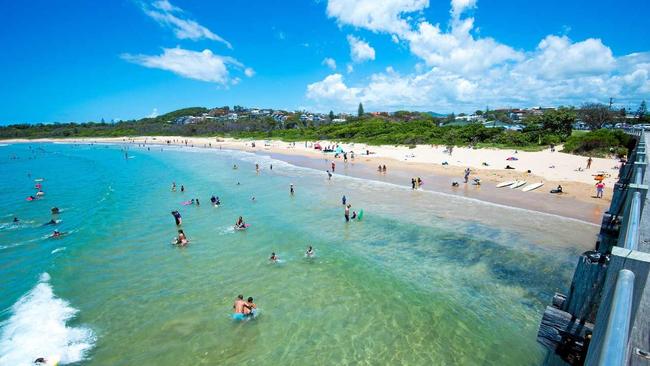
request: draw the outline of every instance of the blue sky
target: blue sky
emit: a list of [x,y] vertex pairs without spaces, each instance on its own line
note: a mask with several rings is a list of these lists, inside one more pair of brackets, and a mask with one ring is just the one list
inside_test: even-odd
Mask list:
[[579,104],[585,101],[606,101],[612,96],[619,105],[634,107],[650,94],[650,34],[645,25],[650,7],[650,1],[585,1],[427,0],[214,1],[164,0],[64,1],[38,0],[26,2],[3,2],[0,6],[0,41],[4,48],[0,58],[0,123],[107,120],[137,118],[190,106],[240,105],[292,109],[354,111],[360,101],[370,110],[408,109],[458,113],[486,107],[523,107],[539,105]]

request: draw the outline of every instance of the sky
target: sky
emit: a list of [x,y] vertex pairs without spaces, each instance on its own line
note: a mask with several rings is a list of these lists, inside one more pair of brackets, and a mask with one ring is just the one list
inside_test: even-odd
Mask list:
[[608,103],[611,96],[615,105],[634,109],[650,95],[650,32],[647,27],[650,1],[642,0],[557,0],[535,1],[505,0],[263,0],[232,1],[162,0],[62,0],[0,1],[0,124],[133,119],[156,115],[184,107],[237,105],[292,110],[355,112],[360,101],[367,111],[419,110],[446,113],[491,108],[574,105],[590,102]]

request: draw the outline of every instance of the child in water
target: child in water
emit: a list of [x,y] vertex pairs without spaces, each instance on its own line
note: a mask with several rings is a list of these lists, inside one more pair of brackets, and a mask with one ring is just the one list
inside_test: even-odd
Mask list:
[[187,245],[189,242],[185,235],[183,231],[179,229],[178,232],[178,236],[175,243],[176,245],[183,246]]
[[272,263],[278,263],[276,262],[280,259],[279,258],[275,253],[276,252],[272,252],[271,257],[270,255],[269,261]]
[[306,257],[312,257],[316,254],[315,253],[313,249],[312,246],[309,246],[308,249],[305,254]]

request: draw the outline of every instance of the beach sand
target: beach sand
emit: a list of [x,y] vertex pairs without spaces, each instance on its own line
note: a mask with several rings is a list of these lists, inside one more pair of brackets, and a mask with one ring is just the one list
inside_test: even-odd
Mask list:
[[[475,149],[456,146],[450,155],[444,146],[418,145],[413,148],[402,146],[374,146],[346,143],[338,144],[345,151],[355,151],[355,160],[350,159],[345,165],[341,156],[335,159],[332,153],[326,154],[313,148],[313,142],[301,142],[291,143],[274,140],[246,140],[227,138],[157,136],[152,137],[16,140],[4,140],[9,143],[24,142],[58,142],[77,143],[104,142],[119,143],[146,144],[175,145],[192,147],[233,149],[264,154],[298,165],[323,170],[329,169],[333,160],[337,166],[335,174],[343,174],[366,179],[373,179],[410,187],[411,177],[421,177],[425,183],[423,189],[459,195],[499,204],[564,216],[594,223],[599,223],[610,202],[612,189],[618,174],[618,161],[613,159],[593,158],[590,170],[586,168],[588,158],[549,150],[533,152],[493,149]],[[545,185],[531,192],[495,187],[499,182],[524,179],[528,184],[542,181]],[[595,199],[595,172],[604,172],[606,188],[603,199]],[[463,184],[463,172],[468,166],[471,170],[470,183]],[[561,184],[565,193],[560,195],[550,194],[549,191]],[[387,165],[387,174],[381,174],[377,172],[377,165]],[[471,185],[471,180],[478,177],[483,181],[480,187]],[[335,141],[318,141],[321,146],[336,145]],[[459,187],[450,186],[453,181],[459,182]],[[507,164],[516,169],[505,169]],[[518,160],[505,160],[511,156]]]

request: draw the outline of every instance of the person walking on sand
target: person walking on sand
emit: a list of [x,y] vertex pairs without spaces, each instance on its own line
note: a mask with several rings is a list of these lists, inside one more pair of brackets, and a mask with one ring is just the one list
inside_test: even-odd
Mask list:
[[586,169],[590,169],[592,161],[592,157],[589,157],[587,161]]
[[596,198],[601,198],[603,197],[604,189],[605,185],[603,181],[598,181],[600,182],[596,183]]

